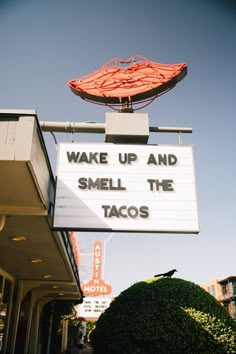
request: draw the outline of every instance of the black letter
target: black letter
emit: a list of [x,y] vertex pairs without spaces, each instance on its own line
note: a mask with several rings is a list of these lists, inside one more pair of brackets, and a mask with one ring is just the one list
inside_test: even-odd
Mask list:
[[172,191],[174,190],[172,186],[173,180],[163,180],[163,191]]
[[115,205],[112,205],[111,210],[109,216],[109,217],[113,217],[114,216],[118,218],[119,218],[119,214],[117,209]]
[[108,183],[110,179],[106,178],[101,178],[100,183],[100,189],[103,190],[108,190],[109,189],[108,184]]
[[89,154],[89,163],[92,163],[93,160],[95,163],[98,163],[97,156],[98,153],[96,152],[92,153],[91,151]]
[[173,165],[177,163],[177,157],[175,155],[171,154],[170,155],[169,153],[168,158],[169,165]]
[[103,164],[107,164],[108,163],[107,159],[107,155],[109,154],[101,152],[100,155],[100,163]]
[[119,210],[119,215],[124,218],[127,218],[127,215],[122,213],[122,210],[126,210],[126,205],[125,207],[124,205],[120,207]]
[[147,164],[152,164],[152,163],[156,165],[157,165],[157,164],[156,160],[153,154],[150,154]]
[[141,206],[140,209],[140,217],[144,218],[148,218],[149,217],[149,213],[148,208],[147,206]]
[[94,182],[92,178],[88,178],[88,189],[100,189],[101,184],[100,179],[101,178],[96,178],[96,179]]
[[118,156],[119,156],[119,161],[122,165],[123,164],[127,163],[127,153],[124,154],[124,157],[122,161],[122,155],[120,152]]
[[85,152],[81,152],[83,153],[81,154],[79,162],[81,163],[82,162],[89,163],[87,155]]
[[76,155],[74,151],[71,152],[71,153],[67,151],[67,154],[68,162],[78,162],[79,154],[81,153],[77,152]]
[[83,189],[87,189],[87,178],[81,177],[81,179],[80,177],[78,181],[79,183],[78,188]]
[[150,190],[153,191],[154,190],[153,185],[154,187],[155,180],[153,179],[148,179],[147,181],[150,185]]
[[130,206],[128,209],[128,213],[129,217],[134,218],[136,218],[138,215],[138,209],[134,206]]
[[134,153],[129,153],[128,156],[128,164],[131,164],[132,161],[136,161],[137,159],[137,155]]
[[164,164],[162,165],[167,165],[167,157],[165,153],[164,155],[158,154],[158,161],[159,165]]
[[111,207],[108,205],[102,205],[102,207],[104,210],[104,217],[108,217],[108,209]]

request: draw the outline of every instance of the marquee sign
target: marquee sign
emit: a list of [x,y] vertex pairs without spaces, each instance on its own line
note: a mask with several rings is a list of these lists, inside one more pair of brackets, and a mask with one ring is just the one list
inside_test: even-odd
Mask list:
[[82,304],[78,305],[77,315],[78,317],[82,317],[89,321],[90,320],[98,319],[101,314],[108,308],[113,300],[113,298],[111,297],[85,297]]
[[92,231],[144,232],[199,233],[199,228],[192,146],[180,145],[123,145],[104,143],[61,143],[59,147],[57,170],[57,183],[53,227],[57,229]]

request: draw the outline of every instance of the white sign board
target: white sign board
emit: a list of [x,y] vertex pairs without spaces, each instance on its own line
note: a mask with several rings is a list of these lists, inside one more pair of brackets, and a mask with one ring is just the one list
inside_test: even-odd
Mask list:
[[78,305],[77,316],[79,317],[83,317],[87,319],[92,318],[99,318],[100,315],[109,307],[111,302],[112,302],[113,298],[109,297],[85,297],[82,304]]
[[88,143],[64,143],[59,145],[57,169],[57,182],[53,228],[59,229],[94,231],[158,232],[179,233],[198,233],[199,229],[193,159],[193,151],[192,146],[178,145],[127,145]]

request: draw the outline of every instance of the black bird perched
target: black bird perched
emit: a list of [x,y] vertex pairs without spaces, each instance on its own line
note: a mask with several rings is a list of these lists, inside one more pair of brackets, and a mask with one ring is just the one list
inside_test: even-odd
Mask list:
[[174,273],[178,271],[175,269],[171,270],[171,271],[161,274],[154,275],[154,277],[158,277],[161,276],[171,278]]

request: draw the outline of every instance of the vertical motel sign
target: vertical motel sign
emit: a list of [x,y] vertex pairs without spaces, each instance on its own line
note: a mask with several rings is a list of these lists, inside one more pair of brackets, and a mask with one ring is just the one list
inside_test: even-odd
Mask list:
[[122,145],[105,143],[61,143],[59,149],[57,167],[57,182],[53,228],[58,229],[93,231],[144,232],[177,233],[199,233],[199,227],[196,192],[195,177],[192,146],[184,145]]
[[90,280],[86,283],[82,284],[82,290],[85,296],[98,296],[111,294],[112,290],[111,286],[104,281],[101,276],[102,266],[102,244],[100,241],[96,241],[94,244],[93,261],[93,272],[92,279]]

